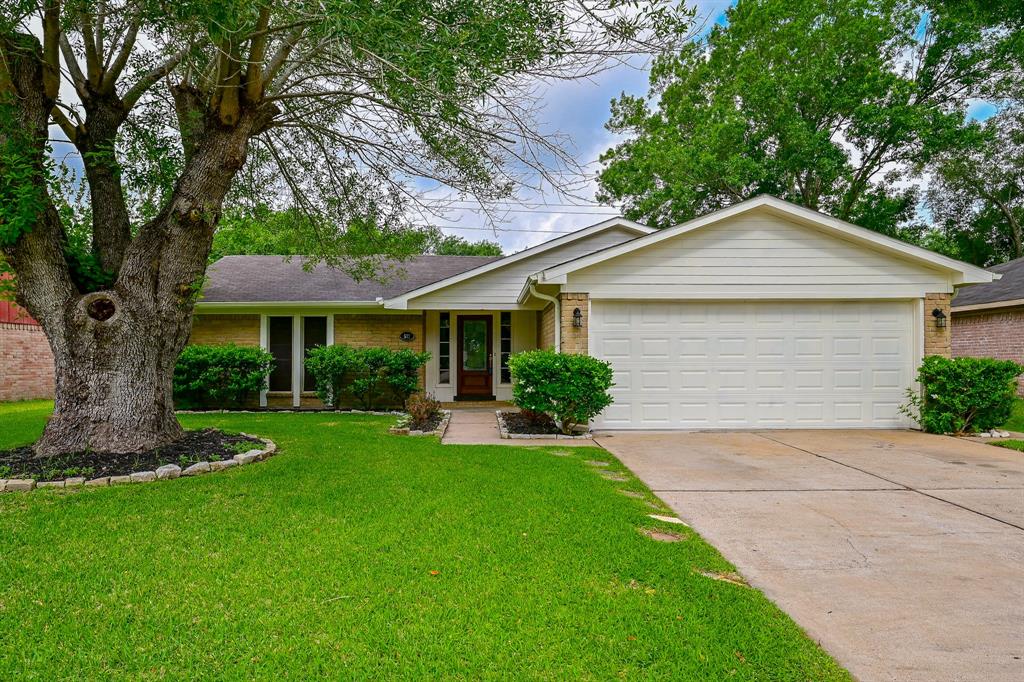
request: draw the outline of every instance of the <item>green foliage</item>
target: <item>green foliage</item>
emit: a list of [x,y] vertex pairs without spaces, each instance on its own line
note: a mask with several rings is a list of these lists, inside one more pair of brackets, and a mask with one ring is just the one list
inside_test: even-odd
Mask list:
[[433,233],[429,243],[427,252],[440,255],[477,256],[490,256],[499,257],[503,255],[502,249],[499,243],[486,240],[472,242],[456,235],[445,234],[433,227]]
[[985,266],[1024,256],[1024,109],[1019,104],[999,112],[984,123],[968,126],[975,143],[966,149],[960,149],[941,155],[932,166],[935,172],[927,193],[928,203],[939,231],[933,239],[938,250],[955,257]]
[[364,409],[377,409],[385,405],[405,405],[409,397],[419,389],[419,371],[429,359],[429,353],[412,351],[408,349],[393,350],[381,347],[353,348],[341,344],[310,349],[307,353],[306,367],[314,377],[317,394],[326,405],[337,409],[347,398],[352,398]]
[[[10,104],[0,100],[0,247],[12,246],[22,234],[28,232],[46,209],[47,205],[46,189],[48,168],[52,165],[48,143],[40,143],[18,125],[17,110]],[[0,89],[0,97],[4,94]]]
[[354,220],[344,229],[337,229],[296,210],[275,211],[262,204],[250,210],[234,207],[225,213],[218,226],[209,258],[211,263],[227,255],[277,255],[288,256],[305,255],[329,260],[331,255],[345,254],[348,260],[367,259],[371,261],[384,257],[402,260],[420,254],[489,256],[502,256],[500,244],[485,240],[472,242],[455,235],[444,234],[439,228],[412,228],[404,224],[396,226],[365,219]]
[[951,359],[940,356],[929,356],[922,362],[917,378],[921,385],[920,394],[908,388],[908,403],[901,407],[901,411],[919,422],[924,430],[933,433],[959,433],[983,431],[1002,426],[1011,416],[1016,397],[1016,378],[1024,372],[1024,367],[1012,361],[987,358],[960,357]]
[[513,402],[523,410],[548,414],[559,422],[564,433],[571,434],[577,425],[584,425],[614,401],[608,391],[612,385],[612,371],[610,363],[586,355],[558,353],[552,350],[533,350],[512,355],[508,361],[513,380]]
[[318,346],[307,350],[304,367],[313,375],[316,386],[316,393],[325,406],[333,408],[339,407],[348,386],[361,365],[357,352],[348,345],[338,345]]
[[199,407],[240,406],[267,387],[267,378],[274,362],[272,354],[258,347],[227,345],[190,345],[185,347],[176,364],[173,380],[174,398],[177,406],[182,408]]
[[602,156],[606,166],[599,177],[602,200],[625,202],[625,215],[663,228],[764,192],[900,238],[918,240],[925,226],[914,222],[924,165],[938,153],[961,148],[970,136],[962,127],[971,98],[992,95],[993,84],[1020,80],[997,33],[958,14],[893,0],[749,0],[728,9],[726,25],[716,26],[704,41],[693,42],[677,54],[657,59],[651,77],[652,111],[647,98],[624,96],[613,102],[610,130],[631,137]]

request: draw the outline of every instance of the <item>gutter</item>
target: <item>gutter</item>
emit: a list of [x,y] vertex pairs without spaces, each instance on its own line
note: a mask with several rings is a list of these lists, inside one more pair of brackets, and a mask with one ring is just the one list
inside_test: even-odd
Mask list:
[[560,323],[561,319],[560,314],[560,303],[557,297],[551,296],[537,291],[533,282],[529,282],[529,291],[531,295],[539,299],[551,302],[554,307],[555,322],[554,325],[554,343],[556,352],[560,352]]

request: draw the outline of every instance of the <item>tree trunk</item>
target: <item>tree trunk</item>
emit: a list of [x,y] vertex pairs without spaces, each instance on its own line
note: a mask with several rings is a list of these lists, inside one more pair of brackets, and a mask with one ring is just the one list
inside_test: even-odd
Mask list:
[[174,366],[188,333],[188,314],[178,320],[161,320],[150,311],[111,291],[101,291],[79,298],[67,313],[63,334],[50,340],[54,353],[56,386],[55,410],[35,448],[38,457],[87,450],[121,453],[139,452],[170,443],[182,436],[183,432],[174,414],[172,396],[172,379]]

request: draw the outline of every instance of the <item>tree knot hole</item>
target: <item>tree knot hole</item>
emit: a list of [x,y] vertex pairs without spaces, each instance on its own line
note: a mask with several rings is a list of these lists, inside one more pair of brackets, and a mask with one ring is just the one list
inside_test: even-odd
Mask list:
[[89,317],[97,321],[104,322],[113,317],[117,310],[116,305],[112,299],[105,297],[97,297],[90,301],[86,306],[86,311]]

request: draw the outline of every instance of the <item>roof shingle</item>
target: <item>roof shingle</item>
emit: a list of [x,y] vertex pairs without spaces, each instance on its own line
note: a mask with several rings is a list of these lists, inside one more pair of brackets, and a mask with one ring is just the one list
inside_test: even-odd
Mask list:
[[953,308],[971,305],[978,305],[1024,299],[1024,258],[1019,258],[987,269],[992,272],[1001,274],[1002,278],[989,283],[970,285],[959,290],[952,302]]
[[373,302],[379,297],[390,298],[494,261],[497,257],[423,255],[401,262],[389,261],[383,266],[384,281],[372,280],[356,281],[342,270],[320,263],[308,271],[303,269],[303,257],[293,257],[289,260],[280,256],[225,256],[207,269],[207,281],[201,302],[239,303],[264,302]]

